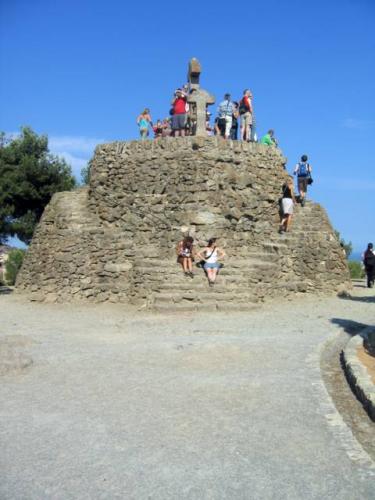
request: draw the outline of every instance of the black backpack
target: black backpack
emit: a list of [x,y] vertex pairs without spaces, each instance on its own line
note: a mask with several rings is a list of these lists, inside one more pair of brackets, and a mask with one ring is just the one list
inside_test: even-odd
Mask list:
[[366,250],[364,257],[364,262],[365,266],[375,266],[375,255],[372,250]]
[[239,107],[239,111],[240,115],[244,114],[248,111],[249,111],[244,102],[244,101],[243,97],[240,101]]

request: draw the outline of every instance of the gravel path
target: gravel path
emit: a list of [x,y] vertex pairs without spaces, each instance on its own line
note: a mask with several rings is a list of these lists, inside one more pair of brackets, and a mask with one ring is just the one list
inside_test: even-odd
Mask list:
[[262,499],[374,499],[375,462],[361,446],[334,406],[321,377],[320,360],[325,344],[375,322],[374,291],[358,287],[352,300],[303,297],[275,305],[269,304],[249,313],[157,315],[127,309],[113,305],[80,305],[32,304],[15,295],[1,295],[0,364],[3,368],[0,389],[0,500],[45,499]]

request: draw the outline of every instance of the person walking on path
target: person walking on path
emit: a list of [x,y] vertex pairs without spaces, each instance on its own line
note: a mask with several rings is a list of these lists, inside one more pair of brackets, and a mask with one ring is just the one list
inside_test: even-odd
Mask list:
[[183,269],[185,276],[194,277],[192,266],[194,255],[194,244],[193,246],[194,239],[190,236],[186,236],[178,243],[176,248],[177,258],[177,262],[180,263]]
[[276,139],[274,136],[274,130],[271,129],[261,138],[260,143],[265,145],[272,146],[276,146],[276,148],[278,144]]
[[239,104],[240,122],[240,128],[241,140],[249,142],[252,137],[251,130],[253,121],[252,119],[253,115],[252,98],[252,92],[248,89],[243,91],[243,96]]
[[213,286],[215,282],[218,271],[222,265],[217,260],[225,257],[226,253],[216,245],[217,238],[211,238],[206,246],[201,253],[200,251],[197,255],[200,259],[205,261],[203,266],[207,276],[208,280],[209,286]]
[[372,243],[369,243],[366,250],[363,255],[363,261],[367,277],[367,287],[371,289],[374,285],[375,279],[375,254]]
[[302,155],[300,162],[296,164],[294,171],[294,175],[297,175],[297,182],[300,200],[302,208],[305,204],[307,189],[308,184],[311,183],[311,176],[312,170],[311,166],[308,162],[308,158],[307,155]]
[[152,120],[149,109],[145,108],[143,112],[138,116],[137,121],[139,128],[141,140],[145,140],[148,137],[149,133],[149,126],[153,127]]
[[185,132],[187,124],[187,98],[185,92],[181,89],[177,89],[171,102],[172,106],[172,121],[171,121],[173,136],[176,137],[181,136],[181,137],[185,136]]
[[279,229],[279,233],[286,232],[290,231],[291,222],[293,216],[294,206],[296,202],[294,192],[294,186],[293,179],[290,175],[286,182],[283,186],[282,191],[281,208],[282,212],[280,225]]
[[224,96],[224,100],[220,104],[218,108],[218,113],[219,121],[222,120],[225,122],[225,130],[224,135],[225,139],[230,138],[230,133],[232,125],[232,116],[235,111],[235,107],[231,100],[231,96],[228,92]]

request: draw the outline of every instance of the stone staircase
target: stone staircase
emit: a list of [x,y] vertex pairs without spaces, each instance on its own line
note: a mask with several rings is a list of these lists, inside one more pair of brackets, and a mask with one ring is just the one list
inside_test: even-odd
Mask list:
[[[302,273],[298,273],[299,262],[293,262],[299,258],[298,252],[301,245],[301,238],[312,242],[317,235],[321,239],[324,234],[324,225],[319,205],[308,202],[305,207],[296,206],[292,229],[290,233],[279,234],[277,223],[273,233],[267,235],[260,245],[249,249],[246,254],[236,257],[229,255],[224,259],[224,266],[220,271],[214,286],[209,286],[203,269],[194,266],[194,278],[184,276],[181,266],[176,263],[176,256],[171,254],[169,259],[144,259],[135,263],[135,268],[139,279],[149,282],[148,275],[157,273],[160,279],[148,293],[149,306],[158,311],[206,311],[247,310],[256,306],[256,304],[274,296],[282,296],[311,290],[312,284]],[[292,265],[297,271],[290,280],[290,269]],[[329,235],[330,228],[326,227]],[[230,248],[226,251],[230,255]]]
[[154,265],[150,262],[137,267],[137,271],[147,279],[147,274],[158,272],[162,278],[157,288],[152,294],[152,305],[154,309],[161,311],[174,310],[235,310],[247,309],[259,301],[259,294],[254,293],[260,278],[260,273],[266,272],[272,274],[275,264],[269,263],[262,259],[260,254],[254,254],[247,259],[242,261],[228,258],[224,260],[224,266],[220,271],[214,286],[210,288],[203,269],[194,266],[194,278],[186,277],[183,273],[181,266],[176,263],[176,258],[171,262],[165,262],[155,261]]
[[[262,246],[263,249],[279,256],[281,269],[277,280],[274,284],[275,288],[285,292],[300,292],[317,291],[316,272],[316,261],[322,252],[326,242],[331,241],[333,230],[328,220],[326,213],[319,204],[307,201],[305,207],[296,206],[290,232],[280,234],[277,232],[272,233]],[[283,265],[290,270],[293,270],[293,282],[288,278],[289,272],[283,273],[282,268]],[[309,258],[314,254],[314,259]],[[311,269],[309,274],[309,264]]]

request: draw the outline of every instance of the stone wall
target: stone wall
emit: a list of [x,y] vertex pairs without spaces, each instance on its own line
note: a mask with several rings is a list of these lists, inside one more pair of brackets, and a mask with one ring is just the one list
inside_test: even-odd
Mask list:
[[[284,168],[285,160],[279,150],[258,144],[224,141],[214,138],[189,137],[185,138],[167,138],[157,141],[119,142],[98,146],[92,161],[90,187],[55,195],[46,209],[36,232],[17,282],[18,289],[32,292],[34,298],[42,300],[70,300],[76,298],[92,300],[136,303],[162,308],[176,307],[197,308],[209,305],[216,309],[236,304],[246,305],[269,297],[298,292],[332,292],[349,283],[349,276],[344,256],[324,210],[320,206],[310,203],[296,211],[292,232],[286,236],[277,234],[280,190],[286,176]],[[228,256],[215,291],[207,289],[203,274],[199,274],[188,284],[176,264],[175,243],[188,231],[202,247],[209,237],[218,237]]]

